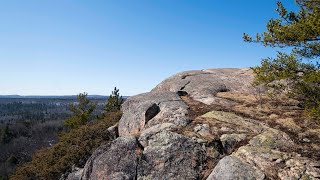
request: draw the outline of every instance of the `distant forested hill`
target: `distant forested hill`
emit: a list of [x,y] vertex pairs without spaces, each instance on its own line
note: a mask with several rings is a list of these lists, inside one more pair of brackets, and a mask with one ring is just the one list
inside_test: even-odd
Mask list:
[[[76,96],[29,96],[8,95],[4,96],[0,96],[0,179],[2,178],[6,179],[7,175],[13,171],[15,167],[19,162],[23,162],[31,160],[31,155],[38,149],[44,147],[48,147],[56,143],[57,139],[57,134],[64,129],[63,122],[72,114],[69,110],[69,104],[77,101]],[[106,96],[99,96],[95,95],[93,96],[89,96],[89,99],[97,104],[96,109],[93,114],[92,119],[97,115],[101,113],[108,97]]]

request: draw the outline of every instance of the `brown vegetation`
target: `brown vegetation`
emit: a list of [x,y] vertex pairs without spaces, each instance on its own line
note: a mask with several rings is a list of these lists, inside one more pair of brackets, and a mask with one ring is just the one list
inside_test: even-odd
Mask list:
[[254,119],[259,121],[273,128],[286,132],[294,141],[300,147],[296,147],[296,152],[305,156],[319,160],[320,158],[320,137],[320,124],[316,121],[309,119],[304,116],[304,109],[299,106],[299,102],[286,97],[286,96],[274,98],[264,94],[259,95],[255,94],[249,94],[230,92],[219,92],[215,96],[235,102],[237,103],[233,106],[221,106],[213,105],[209,106],[194,100],[187,96],[181,97],[190,108],[190,114],[193,120],[191,124],[183,130],[183,134],[187,135],[193,132],[193,127],[200,123],[201,124],[206,123],[214,127],[219,127],[219,124],[211,124],[215,122],[203,122],[203,118],[198,117],[210,111],[215,110],[234,113],[243,117]]
[[28,163],[24,164],[17,168],[16,172],[14,174],[10,179],[16,180],[29,179],[59,179],[61,175],[72,170],[72,166],[83,167],[86,161],[95,149],[103,143],[107,142],[113,139],[113,137],[108,130],[108,128],[118,122],[121,117],[121,111],[110,113],[103,119],[96,122],[92,124],[82,126],[77,129],[73,129],[69,132],[61,134],[59,138],[59,142],[53,146],[49,148],[41,150],[34,154],[32,161]]

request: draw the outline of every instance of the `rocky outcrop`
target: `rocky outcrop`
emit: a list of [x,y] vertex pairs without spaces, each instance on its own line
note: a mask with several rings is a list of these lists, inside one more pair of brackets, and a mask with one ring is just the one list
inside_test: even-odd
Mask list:
[[169,78],[165,80],[152,90],[154,92],[177,92],[187,94],[196,100],[208,105],[212,104],[223,105],[233,105],[234,102],[221,98],[215,96],[216,93],[221,92],[231,91],[236,92],[244,92],[246,93],[251,92],[254,90],[251,84],[253,78],[253,74],[249,68],[226,68],[224,69],[210,69],[198,71],[189,71],[180,73]]
[[138,169],[138,179],[199,179],[204,168],[205,156],[205,149],[203,149],[201,145],[194,140],[173,132],[167,131],[162,131],[149,137],[145,146]]
[[[299,154],[297,149],[301,146],[292,138],[292,134],[288,134],[279,128],[270,125],[266,122],[233,112],[231,108],[244,100],[234,100],[230,98],[218,97],[217,93],[226,92],[245,93],[250,94],[253,90],[251,84],[253,76],[251,70],[243,67],[242,69],[214,69],[184,72],[171,77],[164,81],[150,92],[128,98],[122,106],[123,115],[118,125],[109,129],[117,137],[113,142],[103,145],[95,151],[86,164],[84,168],[69,175],[71,179],[139,179],[143,180],[150,179],[207,179],[211,180],[246,179],[313,179],[320,178],[320,168],[318,159],[313,159]],[[184,97],[190,97],[187,101]]]
[[159,124],[166,123],[170,123],[174,124],[178,126],[186,126],[190,122],[190,118],[188,116],[188,107],[181,99],[176,93],[170,92],[151,92],[131,97],[127,99],[124,103],[122,107],[123,115],[119,123],[119,135],[122,136],[135,135],[139,135],[141,131],[149,127]]

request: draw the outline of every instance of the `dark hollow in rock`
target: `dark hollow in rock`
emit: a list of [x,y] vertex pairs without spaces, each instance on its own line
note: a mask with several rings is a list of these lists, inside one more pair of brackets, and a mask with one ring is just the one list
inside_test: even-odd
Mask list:
[[224,85],[220,86],[219,86],[217,90],[217,92],[227,92],[231,90],[229,89]]
[[180,96],[187,96],[189,94],[185,91],[183,91],[179,90],[178,92],[177,90],[177,94]]
[[220,154],[222,155],[225,154],[225,150],[222,143],[220,139],[216,139],[211,141],[206,145],[209,146],[214,147],[219,153]]
[[153,104],[149,107],[145,113],[145,123],[146,123],[154,117],[160,112],[160,107],[156,104],[155,103]]

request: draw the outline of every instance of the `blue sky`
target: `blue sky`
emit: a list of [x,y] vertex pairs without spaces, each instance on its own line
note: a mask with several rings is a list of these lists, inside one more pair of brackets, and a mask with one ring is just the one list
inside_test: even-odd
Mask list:
[[[187,70],[226,67],[248,67],[258,65],[261,59],[275,54],[275,49],[267,48],[257,44],[245,44],[242,39],[243,32],[251,34],[264,31],[266,22],[272,17],[277,17],[275,0],[227,0],[131,0],[23,0],[0,0],[0,94],[39,95],[69,95],[84,92],[108,95],[116,85],[124,95],[132,95],[148,91],[163,80],[173,74]],[[294,0],[285,0],[284,5],[294,8]]]

